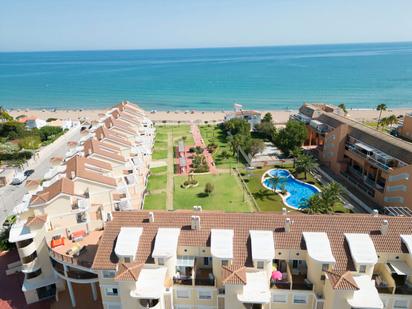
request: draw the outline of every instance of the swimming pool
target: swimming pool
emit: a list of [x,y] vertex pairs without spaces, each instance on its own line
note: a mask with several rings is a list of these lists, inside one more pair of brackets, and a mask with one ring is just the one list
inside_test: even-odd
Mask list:
[[[282,169],[273,169],[266,172],[262,177],[262,185],[268,189],[279,193],[283,200],[285,205],[291,208],[297,209],[301,208],[302,204],[312,196],[321,191],[315,185],[308,184],[296,179],[288,170]],[[280,194],[280,190],[281,192],[283,185],[288,194],[285,195]],[[276,184],[273,180],[274,178],[278,178],[279,180]]]

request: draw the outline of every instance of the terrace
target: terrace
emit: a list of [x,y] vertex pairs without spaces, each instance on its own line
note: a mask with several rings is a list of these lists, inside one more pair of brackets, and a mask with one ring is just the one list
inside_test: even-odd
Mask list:
[[178,285],[201,286],[215,286],[215,279],[211,267],[199,266],[199,259],[204,259],[203,257],[183,256],[178,256],[176,266],[176,273],[173,279],[173,283]]
[[49,255],[56,260],[62,262],[69,264],[78,265],[83,267],[90,268],[93,262],[97,249],[99,241],[103,231],[94,231],[89,234],[85,235],[77,236],[76,232],[73,232],[70,240],[60,236],[57,236],[48,243]]
[[382,151],[378,149],[364,143],[350,136],[349,136],[345,146],[345,149],[351,152],[355,153],[361,157],[367,159],[370,164],[382,170],[386,171],[405,166],[407,165],[406,163],[389,155]]

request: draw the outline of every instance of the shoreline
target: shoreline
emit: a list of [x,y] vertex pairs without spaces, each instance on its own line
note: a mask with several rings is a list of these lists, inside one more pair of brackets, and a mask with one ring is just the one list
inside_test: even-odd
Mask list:
[[[200,123],[209,122],[213,123],[223,121],[225,114],[232,111],[224,110],[184,110],[162,111],[159,110],[154,113],[150,111],[145,111],[148,118],[155,122],[160,123],[164,122],[168,123],[189,122],[196,122]],[[14,118],[21,115],[34,116],[45,120],[49,118],[66,119],[79,120],[77,119],[98,120],[99,114],[108,111],[104,108],[98,109],[93,108],[89,109],[38,109],[28,108],[26,109],[8,109],[8,111]],[[361,108],[357,109],[348,109],[348,117],[358,121],[372,121],[378,119],[379,112],[374,109]],[[257,110],[263,114],[271,112],[275,124],[285,124],[291,114],[297,113],[298,109],[272,109],[270,110]],[[408,108],[394,108],[382,112],[382,117],[386,117],[394,114],[397,116],[412,112],[412,107]]]

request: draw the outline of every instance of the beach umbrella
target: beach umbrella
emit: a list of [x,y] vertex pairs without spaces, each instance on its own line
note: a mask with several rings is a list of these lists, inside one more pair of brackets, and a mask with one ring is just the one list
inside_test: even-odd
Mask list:
[[281,280],[282,278],[282,273],[279,271],[273,271],[272,274],[271,278],[273,279],[271,280]]

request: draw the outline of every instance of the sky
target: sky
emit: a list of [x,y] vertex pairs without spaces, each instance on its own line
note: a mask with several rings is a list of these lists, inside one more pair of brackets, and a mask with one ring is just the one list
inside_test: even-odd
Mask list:
[[291,45],[412,41],[412,0],[204,0],[11,0],[0,0],[0,51],[90,50],[111,49],[201,48],[209,47]]

